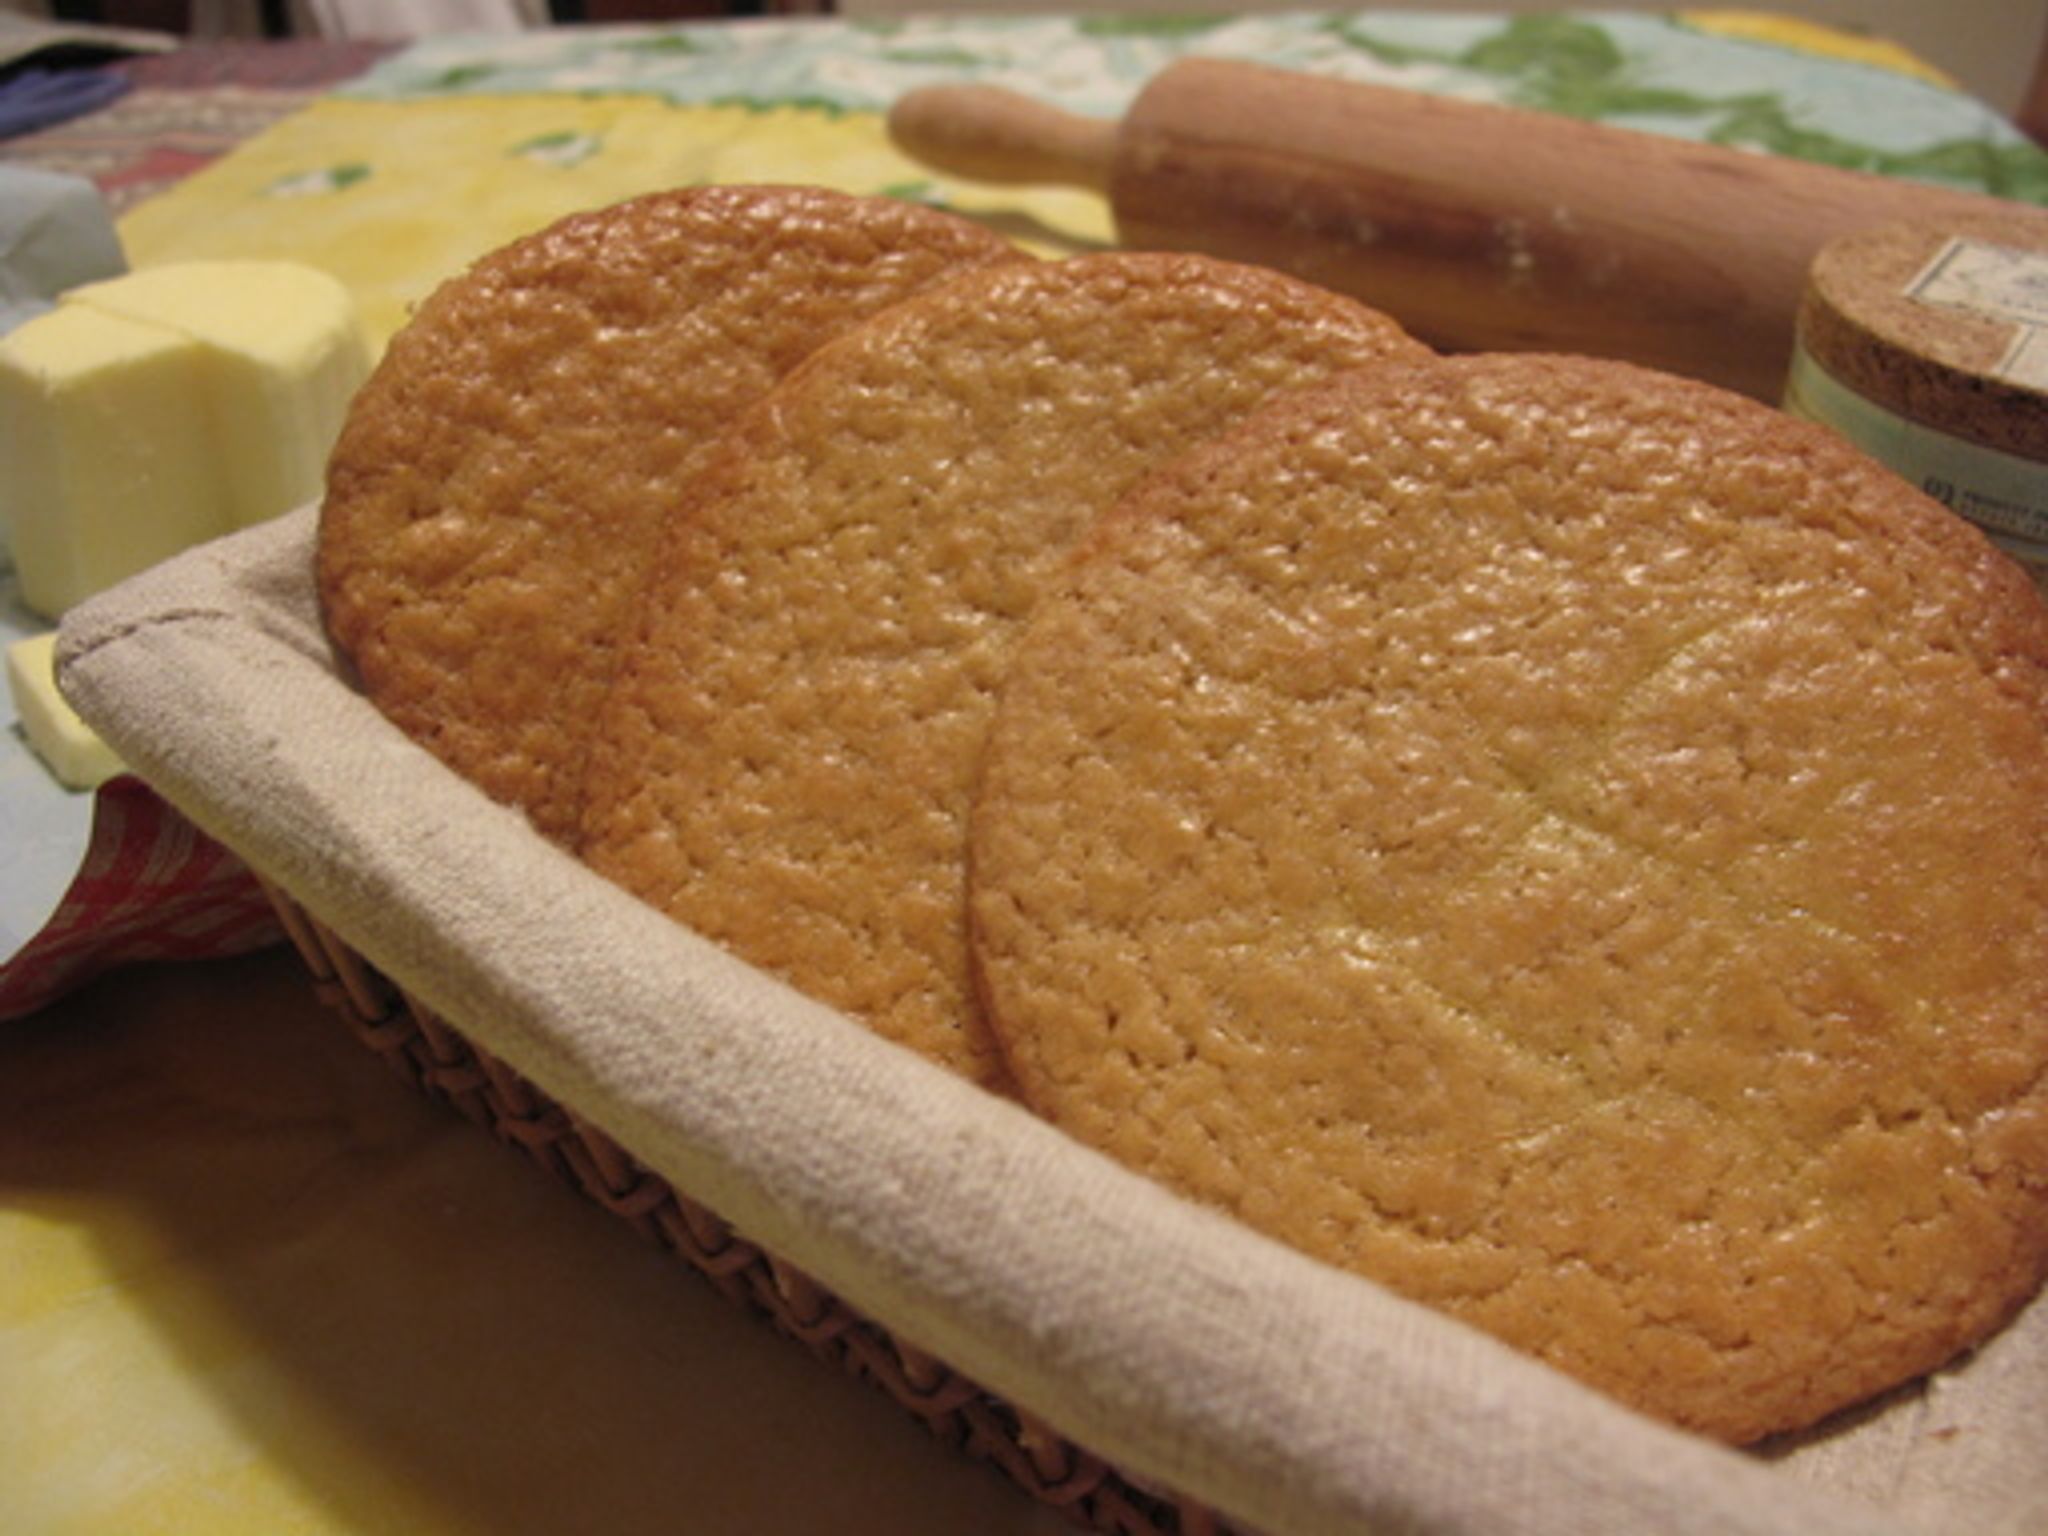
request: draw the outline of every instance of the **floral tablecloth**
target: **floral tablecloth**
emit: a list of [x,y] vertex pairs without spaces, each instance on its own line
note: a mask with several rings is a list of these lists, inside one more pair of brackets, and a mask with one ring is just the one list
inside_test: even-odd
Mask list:
[[381,62],[127,217],[122,230],[136,261],[230,253],[289,256],[324,265],[357,288],[377,328],[388,332],[432,283],[492,246],[571,210],[663,185],[702,181],[801,180],[861,193],[887,192],[1008,218],[1041,244],[1058,249],[1107,241],[1111,228],[1101,200],[1079,191],[987,189],[935,177],[888,144],[881,117],[899,93],[922,84],[970,80],[1006,85],[1075,111],[1113,117],[1159,67],[1186,54],[1250,59],[1441,94],[1534,107],[1683,136],[2048,202],[2048,158],[1995,113],[1892,49],[1745,13],[1477,16],[1378,11],[1188,19],[1137,17],[757,21],[644,29],[566,28],[510,36],[429,39]]

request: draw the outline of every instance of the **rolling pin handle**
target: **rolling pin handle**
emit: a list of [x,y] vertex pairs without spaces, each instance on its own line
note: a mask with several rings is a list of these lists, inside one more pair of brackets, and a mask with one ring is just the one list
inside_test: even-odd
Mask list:
[[887,122],[890,137],[904,153],[940,171],[975,180],[1007,184],[1050,184],[1076,186],[1107,193],[1117,131],[1116,122],[1079,116],[996,86],[930,86],[905,93],[892,107]]

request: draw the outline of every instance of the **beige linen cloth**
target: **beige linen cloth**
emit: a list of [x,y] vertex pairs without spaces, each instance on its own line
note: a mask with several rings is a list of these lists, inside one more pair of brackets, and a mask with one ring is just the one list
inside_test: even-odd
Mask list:
[[1138,1477],[1177,1489],[1256,1531],[1525,1536],[1769,1533],[2011,1534],[2048,1532],[2048,1306],[2040,1304],[1967,1363],[1798,1447],[1741,1454],[1654,1425],[1480,1335],[1194,1208],[713,949],[580,868],[407,742],[337,677],[311,592],[311,510],[190,553],[76,610],[63,626],[61,684],[88,720],[171,802],[299,899],[393,978],[687,1192],[869,1315]]

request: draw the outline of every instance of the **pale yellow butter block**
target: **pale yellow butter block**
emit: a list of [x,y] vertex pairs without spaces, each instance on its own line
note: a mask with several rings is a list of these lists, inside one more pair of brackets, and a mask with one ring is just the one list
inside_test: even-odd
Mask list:
[[215,445],[225,467],[232,526],[249,527],[318,496],[327,458],[351,398],[373,364],[370,342],[350,293],[338,280],[312,267],[289,262],[224,260],[168,264],[70,290],[64,302],[174,332],[198,345],[199,383],[211,407]]
[[327,457],[354,392],[371,367],[371,350],[355,304],[342,284],[313,268],[286,262],[212,261],[165,265],[73,289],[50,311],[0,338],[0,528],[8,535],[28,606],[53,619],[87,596],[197,542],[264,520],[319,496]]
[[194,383],[193,344],[171,332],[77,306],[60,306],[0,338],[0,514],[28,606],[53,619],[74,603],[201,540],[230,531],[207,402]]
[[57,690],[54,668],[55,632],[20,640],[7,649],[6,666],[9,688],[24,731],[31,746],[61,784],[73,789],[91,789],[123,771],[124,765],[110,747],[75,713]]

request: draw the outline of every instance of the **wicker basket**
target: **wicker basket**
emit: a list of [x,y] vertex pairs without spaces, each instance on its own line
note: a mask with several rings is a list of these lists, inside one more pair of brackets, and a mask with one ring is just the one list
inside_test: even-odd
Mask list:
[[408,1080],[519,1147],[814,1352],[879,1385],[948,1444],[995,1467],[1084,1528],[1131,1533],[1218,1531],[1218,1516],[1273,1532],[1414,1530],[1492,1536],[1689,1536],[2038,1531],[2048,1492],[2037,1432],[2048,1300],[1923,1401],[1916,1396],[1771,1459],[1741,1455],[1653,1423],[1493,1340],[1189,1203],[726,955],[562,855],[393,730],[336,672],[309,579],[315,523],[311,508],[172,561],[67,615],[60,677],[73,702],[168,802],[263,874],[322,995]]
[[637,1163],[596,1126],[569,1111],[472,1043],[371,965],[283,890],[257,877],[311,978],[316,996],[345,1021],[352,1034],[413,1086],[520,1151],[685,1264],[727,1298],[820,1358],[878,1387],[950,1449],[997,1468],[1017,1486],[1084,1528],[1120,1536],[1227,1536],[1235,1529],[1187,1500],[1143,1489],[1105,1462],[855,1311],[803,1272],[740,1236],[725,1220]]

